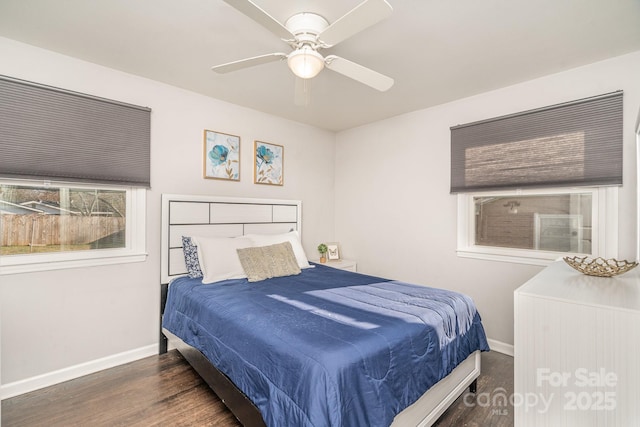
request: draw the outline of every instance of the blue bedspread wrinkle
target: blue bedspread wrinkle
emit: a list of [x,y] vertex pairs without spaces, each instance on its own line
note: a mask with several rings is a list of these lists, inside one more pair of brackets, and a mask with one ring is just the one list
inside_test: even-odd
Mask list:
[[250,283],[245,279],[203,285],[198,279],[180,278],[171,282],[162,325],[188,344],[198,349],[236,384],[256,405],[268,426],[388,426],[396,415],[411,404],[475,350],[489,350],[481,320],[472,300],[468,296],[450,291],[398,282],[317,265],[297,275]]

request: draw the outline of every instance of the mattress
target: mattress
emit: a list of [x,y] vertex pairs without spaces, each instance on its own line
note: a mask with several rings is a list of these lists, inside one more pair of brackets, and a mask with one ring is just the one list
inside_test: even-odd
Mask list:
[[469,296],[446,290],[421,286],[315,265],[300,274],[250,283],[245,278],[204,285],[200,280],[180,277],[170,284],[162,326],[203,353],[211,363],[227,376],[253,401],[268,426],[389,426],[396,415],[411,404],[473,352],[489,350],[480,316]]

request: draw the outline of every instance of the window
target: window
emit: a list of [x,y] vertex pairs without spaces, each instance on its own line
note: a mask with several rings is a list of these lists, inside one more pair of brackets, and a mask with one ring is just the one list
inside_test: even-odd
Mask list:
[[622,184],[623,149],[622,144],[622,92],[612,93],[451,128],[451,193],[458,193],[458,254],[464,256],[529,263],[544,265],[566,253],[585,254],[593,256],[616,257],[617,248],[617,218],[617,186]]
[[0,274],[5,274],[93,265],[140,261],[145,260],[145,209],[146,189],[150,187],[150,108],[143,107],[0,75],[0,208]]
[[63,268],[74,266],[143,261],[145,254],[144,227],[144,208],[145,190],[128,187],[98,187],[80,184],[68,185],[0,181],[0,274]]
[[545,265],[567,253],[595,256],[615,257],[617,249],[616,229],[617,209],[617,187],[583,188],[570,189],[530,190],[458,194],[458,256],[541,265]]

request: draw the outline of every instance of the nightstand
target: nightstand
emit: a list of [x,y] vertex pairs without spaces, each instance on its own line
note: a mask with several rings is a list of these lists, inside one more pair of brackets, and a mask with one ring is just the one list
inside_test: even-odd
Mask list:
[[[325,263],[321,263],[321,265],[353,272],[357,272],[357,262],[352,260],[344,259],[338,260],[329,260]],[[313,262],[319,263],[318,259]]]

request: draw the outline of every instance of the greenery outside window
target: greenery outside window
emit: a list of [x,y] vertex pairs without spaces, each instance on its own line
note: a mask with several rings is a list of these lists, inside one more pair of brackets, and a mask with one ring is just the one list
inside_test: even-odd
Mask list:
[[146,258],[144,228],[146,188],[115,186],[100,186],[76,183],[71,184],[0,180],[0,274],[7,274],[73,267],[142,261]]

